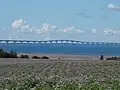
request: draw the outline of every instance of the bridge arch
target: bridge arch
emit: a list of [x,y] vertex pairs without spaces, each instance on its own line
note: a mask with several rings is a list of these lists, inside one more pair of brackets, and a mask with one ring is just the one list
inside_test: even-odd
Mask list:
[[89,42],[83,41],[69,40],[51,40],[43,41],[39,41],[35,40],[37,41],[29,40],[0,40],[0,43],[19,43],[17,42],[22,43],[50,43],[48,42],[53,43],[61,43],[61,44],[65,43],[69,43],[70,45],[70,43],[75,44],[112,44],[110,45],[120,44],[120,43],[112,42]]

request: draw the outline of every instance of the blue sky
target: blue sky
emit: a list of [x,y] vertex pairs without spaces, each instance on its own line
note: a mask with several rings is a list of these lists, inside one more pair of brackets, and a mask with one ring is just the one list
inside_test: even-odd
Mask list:
[[5,39],[33,39],[37,40],[42,39],[40,40],[53,39],[72,39],[90,41],[119,41],[120,39],[120,1],[118,0],[58,0],[9,0],[1,0],[0,3],[0,38]]

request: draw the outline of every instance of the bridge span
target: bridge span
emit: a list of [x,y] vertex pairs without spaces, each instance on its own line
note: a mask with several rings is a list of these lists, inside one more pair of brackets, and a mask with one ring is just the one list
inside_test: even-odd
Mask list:
[[48,40],[44,41],[36,40],[0,40],[0,43],[25,43],[29,44],[34,43],[45,43],[43,44],[52,43],[50,44],[55,43],[66,44],[64,43],[69,44],[112,44],[110,45],[115,44],[120,44],[120,43],[114,42],[88,42],[84,41],[70,40]]

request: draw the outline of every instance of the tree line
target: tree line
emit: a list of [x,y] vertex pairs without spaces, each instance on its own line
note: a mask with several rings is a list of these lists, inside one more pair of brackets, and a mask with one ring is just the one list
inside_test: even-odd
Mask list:
[[[29,55],[22,55],[19,57],[18,56],[17,52],[11,50],[10,52],[5,52],[1,47],[0,50],[0,58],[26,58],[30,58]],[[45,56],[40,57],[38,56],[32,56],[33,59],[49,59],[49,57]]]
[[11,50],[10,52],[5,52],[1,47],[0,52],[0,58],[17,58],[17,52],[15,52]]

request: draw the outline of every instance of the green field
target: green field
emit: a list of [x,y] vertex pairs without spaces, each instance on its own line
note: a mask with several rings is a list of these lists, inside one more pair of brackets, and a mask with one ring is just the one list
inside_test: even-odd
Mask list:
[[[16,64],[11,64],[13,63],[8,64],[7,61],[6,63],[7,59],[4,63],[5,64],[0,64],[0,90],[120,90],[120,62],[118,61],[73,61],[65,60],[67,61],[61,60],[62,61],[48,60],[42,60],[36,61],[30,60],[27,61],[30,62],[32,63],[20,63],[16,62]],[[20,61],[26,62],[28,62],[26,61],[22,60]],[[3,63],[1,60],[0,62],[2,62]]]

